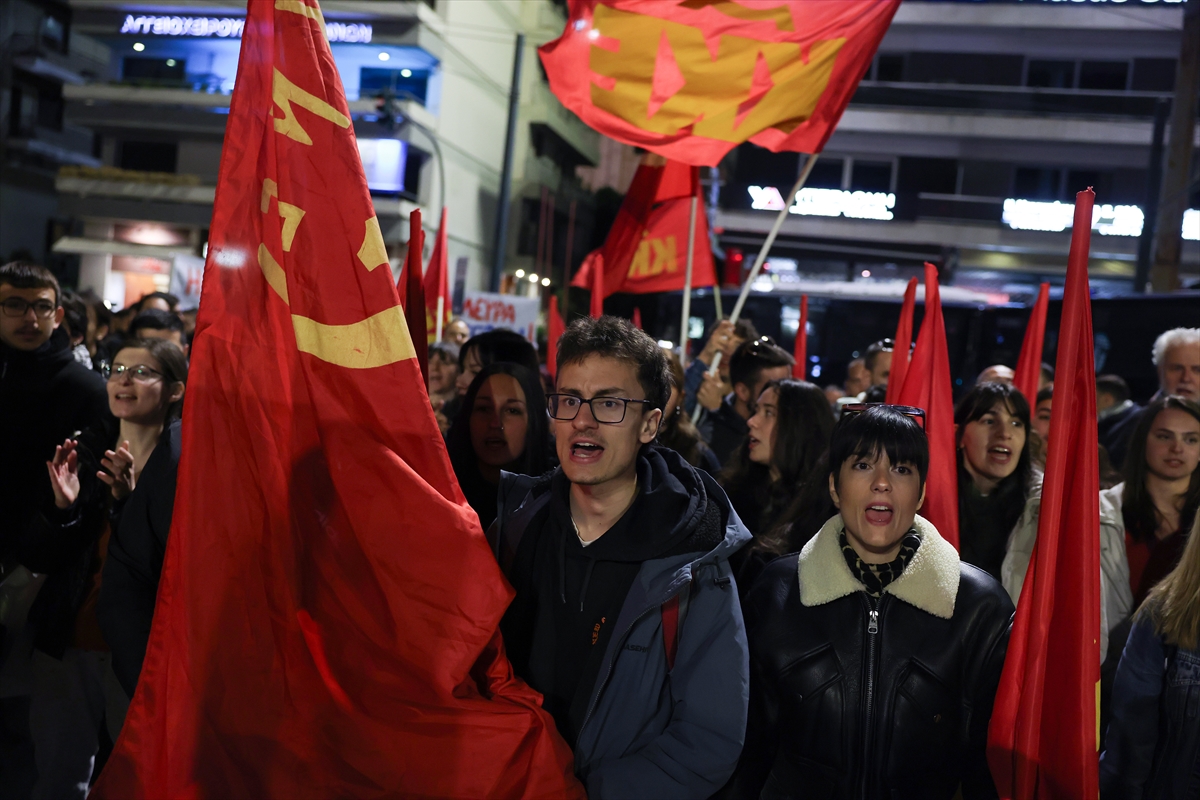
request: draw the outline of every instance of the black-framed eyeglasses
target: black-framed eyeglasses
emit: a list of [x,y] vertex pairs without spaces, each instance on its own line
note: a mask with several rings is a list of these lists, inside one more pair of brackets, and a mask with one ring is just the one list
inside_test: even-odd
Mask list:
[[123,365],[111,366],[106,364],[101,367],[101,373],[107,381],[120,380],[128,373],[133,380],[139,383],[148,384],[164,377],[163,373],[143,365],[130,367]]
[[597,422],[605,424],[620,424],[624,419],[628,403],[651,405],[651,401],[609,396],[599,396],[587,399],[575,395],[555,393],[547,395],[547,409],[551,418],[561,421],[570,421],[575,419],[584,404],[590,406],[592,415]]
[[873,407],[882,407],[892,409],[915,420],[924,431],[926,426],[926,413],[924,409],[912,406],[882,403],[851,403],[842,406],[841,411],[843,417],[851,416],[865,411]]
[[57,307],[53,302],[46,300],[39,300],[31,302],[19,297],[11,297],[5,299],[0,305],[3,309],[4,315],[13,318],[24,317],[32,307],[36,316],[40,318],[45,318],[51,315]]

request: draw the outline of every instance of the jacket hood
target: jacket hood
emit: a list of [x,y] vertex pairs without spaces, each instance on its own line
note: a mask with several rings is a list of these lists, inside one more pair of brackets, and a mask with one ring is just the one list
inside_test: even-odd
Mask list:
[[56,372],[66,365],[75,362],[70,343],[70,338],[64,326],[60,325],[43,345],[32,351],[23,351],[0,342],[0,361],[6,369],[26,373],[36,371]]
[[[638,494],[628,511],[601,537],[584,550],[587,557],[595,560],[634,563],[694,553],[708,553],[722,546],[728,537],[727,525],[732,509],[723,493],[707,474],[692,467],[675,451],[654,445],[643,447],[637,459]],[[550,475],[548,490],[553,493],[552,508],[570,527],[569,493],[571,484],[560,468]]]
[[[949,619],[953,616],[960,578],[960,559],[954,547],[944,540],[929,521],[918,515],[914,518],[914,528],[921,539],[921,544],[901,576],[886,586],[884,592],[939,618]],[[842,553],[838,538],[844,526],[840,514],[828,520],[815,537],[806,544],[799,555],[798,568],[802,604],[807,607],[821,605],[859,591],[866,591],[865,586],[853,576]]]

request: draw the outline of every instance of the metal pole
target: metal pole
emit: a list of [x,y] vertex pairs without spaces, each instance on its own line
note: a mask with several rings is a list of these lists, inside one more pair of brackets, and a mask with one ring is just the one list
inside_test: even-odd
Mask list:
[[569,206],[567,231],[566,236],[566,252],[563,279],[561,290],[560,310],[564,320],[568,319],[568,307],[570,282],[572,277],[574,232],[577,203],[577,199],[572,199]]
[[1134,289],[1135,293],[1146,293],[1149,280],[1153,242],[1158,220],[1158,211],[1163,171],[1164,135],[1171,104],[1168,98],[1160,98],[1155,105],[1150,159],[1148,168],[1146,196],[1143,228],[1138,243]]
[[512,172],[519,107],[520,82],[525,38],[523,33],[517,33],[516,38],[512,79],[509,97],[508,121],[498,201],[494,239],[494,254],[490,286],[492,292],[498,292],[506,254]]
[[[751,271],[743,285],[739,298],[729,318],[732,323],[736,324],[750,292],[751,286],[758,275],[769,251],[789,212],[790,205],[795,201],[796,196],[805,184],[820,154],[812,154],[807,160],[796,183],[788,196],[762,246]],[[723,354],[718,350],[708,371],[712,375],[716,375]],[[697,421],[702,408],[698,403],[693,416],[693,422]]]
[[698,203],[698,196],[693,194],[690,203],[685,279],[682,301],[682,314],[680,336],[680,358],[682,365],[686,370],[688,360],[688,325],[690,317],[690,311],[694,264],[695,232]]

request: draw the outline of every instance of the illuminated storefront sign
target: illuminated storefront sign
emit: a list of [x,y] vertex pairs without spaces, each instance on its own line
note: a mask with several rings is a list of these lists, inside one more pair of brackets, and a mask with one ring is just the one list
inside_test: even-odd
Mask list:
[[[892,220],[895,203],[895,195],[891,193],[857,191],[853,192],[831,189],[804,188],[799,192],[788,211],[793,214],[809,216],[842,217],[857,219]],[[748,192],[751,197],[751,209],[780,211],[784,206],[784,201],[777,187],[748,186]]]
[[[1074,208],[1073,204],[1013,199],[1005,199],[1003,206],[1002,221],[1012,229],[1054,232],[1064,232],[1072,227]],[[1131,205],[1096,205],[1093,210],[1092,229],[1102,235],[1136,237],[1141,235],[1144,222],[1144,213],[1140,207]],[[1200,240],[1200,210],[1192,209],[1185,212],[1182,229],[1183,239]]]
[[[226,17],[159,16],[127,15],[120,30],[121,34],[141,34],[163,36],[206,38],[241,38],[246,20],[242,18]],[[373,33],[371,24],[330,22],[326,24],[327,39],[331,42],[356,43],[370,43]]]

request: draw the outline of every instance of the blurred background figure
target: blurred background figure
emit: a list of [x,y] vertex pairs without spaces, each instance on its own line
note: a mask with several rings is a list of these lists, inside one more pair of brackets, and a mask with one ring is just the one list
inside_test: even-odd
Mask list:
[[667,357],[670,368],[672,381],[671,393],[665,408],[658,438],[660,444],[676,451],[691,465],[705,470],[715,477],[720,470],[720,464],[715,455],[702,438],[698,430],[684,410],[682,403],[685,374],[677,355],[672,352],[667,352]]
[[443,326],[442,342],[452,345],[457,348],[461,348],[471,336],[469,327],[465,321],[459,317],[455,317],[448,322]]
[[456,383],[458,376],[458,364],[459,350],[458,346],[442,341],[429,345],[428,357],[429,371],[427,390],[439,427],[444,437],[449,429],[449,418],[443,413],[444,404],[457,395]]
[[1015,371],[1006,365],[998,364],[987,367],[983,370],[976,380],[977,384],[988,383],[999,383],[1012,384],[1015,378]]
[[479,371],[471,382],[449,433],[448,449],[452,465],[466,499],[478,516],[484,531],[494,522],[497,512],[497,495],[501,470],[536,476],[551,468],[549,427],[545,397],[537,372],[523,365],[506,362],[495,362]]

